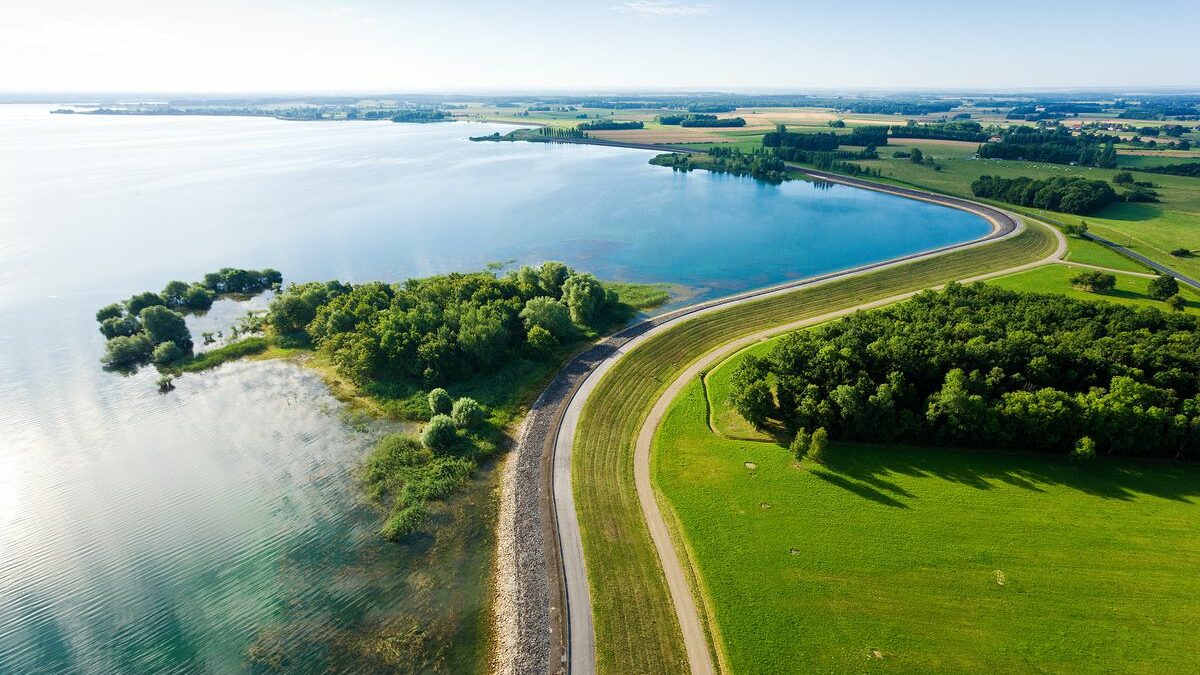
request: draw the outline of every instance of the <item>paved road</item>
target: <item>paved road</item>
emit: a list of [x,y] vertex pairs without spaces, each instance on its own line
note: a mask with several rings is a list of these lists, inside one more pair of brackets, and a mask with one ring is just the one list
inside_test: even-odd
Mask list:
[[[602,341],[570,361],[548,387],[556,396],[539,398],[539,405],[562,410],[561,415],[545,416],[557,420],[557,428],[544,436],[554,438],[553,455],[549,460],[553,513],[543,515],[543,521],[551,525],[557,547],[546,547],[557,552],[557,560],[547,560],[547,576],[561,581],[558,590],[561,626],[557,631],[563,638],[563,664],[572,675],[589,675],[595,672],[595,641],[586,568],[571,484],[571,460],[574,438],[580,414],[588,397],[604,374],[628,351],[649,337],[680,321],[726,307],[901,264],[919,258],[934,256],[1015,235],[1022,226],[1012,215],[998,209],[955,198],[877,184],[804,169],[794,168],[812,176],[844,184],[933,202],[978,213],[993,224],[992,232],[981,239],[895,259],[699,304],[652,318],[634,325]],[[672,597],[678,611],[684,611],[685,641],[694,672],[711,672],[712,667],[702,630],[697,634],[699,623],[689,590],[684,585],[681,590],[672,586]],[[659,553],[675,554],[668,538],[661,546],[656,538]],[[559,670],[559,662],[550,663],[552,673]],[[646,149],[669,150],[666,146]],[[677,558],[673,570],[680,571]],[[655,504],[652,498],[642,503]]]

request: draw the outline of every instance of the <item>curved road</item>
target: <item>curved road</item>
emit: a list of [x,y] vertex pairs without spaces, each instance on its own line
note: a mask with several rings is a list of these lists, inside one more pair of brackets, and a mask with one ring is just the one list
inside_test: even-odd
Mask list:
[[[553,512],[540,514],[548,540],[558,544],[546,547],[546,574],[551,580],[551,655],[547,664],[551,673],[567,670],[576,675],[587,675],[595,671],[595,641],[585,561],[571,484],[571,456],[576,427],[586,400],[601,378],[623,354],[649,337],[698,314],[857,275],[1010,237],[1023,227],[1013,215],[999,209],[958,198],[879,184],[791,166],[793,170],[824,180],[936,203],[973,212],[992,222],[993,231],[981,239],[716,300],[688,307],[640,322],[604,340],[572,359],[559,373],[535,405],[537,427],[548,421],[555,427],[534,434],[548,446],[542,456],[549,471],[542,472],[551,484],[541,486],[541,493],[552,498],[539,500],[544,509],[552,500]],[[713,672],[708,649],[692,598],[650,486],[648,470],[643,477],[635,470],[639,497],[667,575],[672,598],[680,620],[693,673]],[[636,468],[648,464],[648,444],[644,456],[635,456]],[[1039,262],[1004,271],[1008,273],[1043,263]],[[1066,243],[1060,236],[1059,258]]]

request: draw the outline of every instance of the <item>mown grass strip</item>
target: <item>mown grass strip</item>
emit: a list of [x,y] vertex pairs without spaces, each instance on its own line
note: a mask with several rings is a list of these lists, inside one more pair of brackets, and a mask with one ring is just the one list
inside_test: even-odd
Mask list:
[[632,470],[635,441],[641,424],[661,392],[686,366],[709,351],[744,334],[906,292],[1036,261],[1055,251],[1056,239],[1042,226],[1031,223],[1025,231],[1012,238],[765,299],[700,316],[646,341],[619,361],[599,384],[586,403],[574,444],[572,473],[593,605],[598,671],[602,673],[683,673],[688,669],[685,651],[664,578],[637,499]]

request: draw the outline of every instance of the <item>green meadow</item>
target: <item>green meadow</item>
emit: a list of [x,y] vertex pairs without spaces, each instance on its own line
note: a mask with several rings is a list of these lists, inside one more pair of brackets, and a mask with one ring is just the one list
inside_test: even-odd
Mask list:
[[1200,516],[1200,469],[1176,465],[1103,462],[1083,470],[1057,459],[1029,455],[834,444],[824,465],[807,461],[799,466],[784,447],[771,442],[726,439],[713,434],[706,422],[708,403],[698,380],[676,400],[657,435],[654,460],[654,480],[673,510],[695,567],[724,666],[731,672],[1085,673],[1090,672],[1190,673],[1196,668],[1194,625],[1200,614],[1200,531],[1194,526]]

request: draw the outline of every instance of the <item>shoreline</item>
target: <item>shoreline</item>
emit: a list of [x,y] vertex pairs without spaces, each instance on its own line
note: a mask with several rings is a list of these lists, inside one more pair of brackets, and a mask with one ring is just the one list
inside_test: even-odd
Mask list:
[[[535,402],[527,414],[505,472],[501,488],[501,518],[512,517],[511,525],[497,535],[497,589],[508,595],[507,604],[496,602],[497,651],[495,663],[500,673],[594,672],[595,640],[588,583],[570,476],[571,453],[575,428],[588,393],[622,353],[649,334],[710,311],[925,258],[982,245],[1014,236],[1024,230],[1024,224],[1010,213],[996,207],[950,196],[858,180],[789,165],[787,169],[815,178],[969,211],[985,219],[992,226],[987,234],[962,242],[825,274],[794,280],[692,305],[642,320],[598,342],[566,363]],[[664,152],[703,152],[695,149],[653,144],[634,144],[596,139],[549,139],[541,141],[628,148]]]

